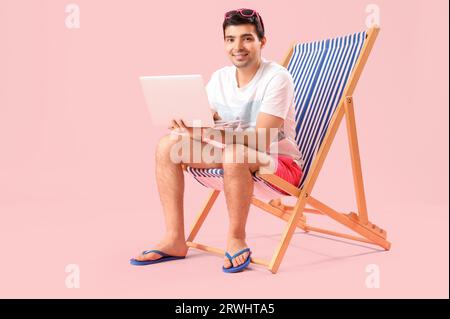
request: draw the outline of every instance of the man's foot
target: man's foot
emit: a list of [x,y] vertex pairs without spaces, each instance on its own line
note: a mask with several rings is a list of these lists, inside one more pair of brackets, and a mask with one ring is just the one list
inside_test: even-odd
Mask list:
[[[188,246],[186,245],[185,241],[181,241],[163,240],[152,249],[160,250],[160,251],[172,256],[186,256],[188,250]],[[145,255],[141,254],[134,259],[140,261],[157,260],[163,257],[159,254],[151,252]]]
[[[232,256],[236,253],[243,249],[247,248],[247,243],[246,245],[245,239],[229,238],[227,244],[227,249],[226,251]],[[231,264],[229,260],[226,256],[224,262],[224,268],[236,267],[244,263],[249,255],[249,252],[246,252],[242,254],[233,259]]]

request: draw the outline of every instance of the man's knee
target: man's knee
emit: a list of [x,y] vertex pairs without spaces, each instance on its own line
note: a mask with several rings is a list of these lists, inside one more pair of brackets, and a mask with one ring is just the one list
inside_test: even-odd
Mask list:
[[230,144],[225,147],[223,154],[222,162],[225,164],[246,164],[250,166],[254,166],[258,164],[259,159],[258,156],[258,152],[242,144]]
[[166,135],[162,136],[158,142],[157,148],[156,150],[157,154],[161,154],[161,153],[165,154],[169,153],[171,148],[176,142],[170,133]]
[[259,170],[263,166],[271,166],[272,162],[271,157],[267,154],[262,153],[255,150],[247,147],[241,144],[230,144],[225,147],[223,153],[223,157],[222,159],[224,170],[229,170],[240,169],[243,167],[247,168],[253,173]]
[[159,159],[170,157],[174,162],[179,162],[178,157],[183,155],[182,148],[183,150],[183,142],[182,138],[178,135],[169,133],[161,138],[158,143],[156,150],[156,158]]
[[222,160],[223,166],[225,172],[231,172],[239,170],[240,172],[244,168],[249,169],[247,170],[253,171],[256,164],[256,160],[252,161],[250,153],[248,149],[245,145],[241,144],[229,144],[224,148]]
[[235,166],[235,164],[243,164],[245,161],[245,146],[241,144],[229,144],[223,149],[222,156],[222,161],[223,165],[231,166]]
[[189,138],[189,136],[182,136],[175,134],[169,134],[162,137],[159,142],[156,153],[157,158],[165,158],[169,157],[172,162],[177,164],[181,163],[185,164],[196,163],[202,163],[202,147],[200,141],[194,141]]

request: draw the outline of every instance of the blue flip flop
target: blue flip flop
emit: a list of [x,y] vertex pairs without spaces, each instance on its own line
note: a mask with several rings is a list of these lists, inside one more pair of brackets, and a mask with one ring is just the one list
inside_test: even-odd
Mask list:
[[141,253],[143,254],[143,255],[151,253],[155,253],[161,255],[162,257],[158,259],[154,260],[138,261],[140,260],[133,259],[135,258],[130,259],[130,264],[135,265],[147,265],[159,263],[169,261],[181,259],[185,259],[185,256],[175,256],[169,255],[161,251],[157,250],[147,250]]
[[233,259],[246,252],[249,252],[249,254],[245,262],[242,264],[236,267],[225,268],[224,266],[222,267],[223,271],[223,272],[230,273],[234,273],[242,271],[249,265],[251,260],[250,255],[251,257],[251,252],[250,248],[247,248],[243,249],[232,256],[227,252],[226,251],[225,255],[230,261],[231,264]]

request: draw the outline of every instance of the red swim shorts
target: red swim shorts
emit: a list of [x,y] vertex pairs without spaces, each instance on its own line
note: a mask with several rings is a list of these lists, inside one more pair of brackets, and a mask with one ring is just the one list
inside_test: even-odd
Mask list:
[[[287,156],[283,156],[279,155],[278,158],[277,168],[275,174],[276,175],[285,180],[291,184],[297,187],[303,174],[301,169],[294,161],[291,157]],[[276,186],[272,186],[284,194],[288,194]]]

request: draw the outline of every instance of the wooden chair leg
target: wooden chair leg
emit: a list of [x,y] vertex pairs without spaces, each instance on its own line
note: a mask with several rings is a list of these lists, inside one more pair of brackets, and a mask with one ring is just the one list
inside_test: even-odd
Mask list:
[[354,111],[353,100],[351,96],[346,97],[344,105],[348,138],[350,150],[355,192],[358,210],[359,219],[362,224],[368,224],[368,218],[362,173],[360,157],[357,135]]
[[293,210],[286,227],[281,240],[271,261],[268,268],[274,275],[277,272],[283,258],[293,235],[306,204],[306,193],[302,190],[302,194],[299,198]]
[[203,208],[198,215],[191,229],[190,235],[188,237],[187,242],[193,242],[204,221],[217,198],[220,192],[219,190],[214,190],[210,195],[205,204]]

